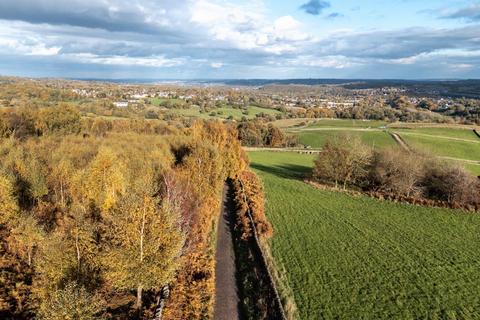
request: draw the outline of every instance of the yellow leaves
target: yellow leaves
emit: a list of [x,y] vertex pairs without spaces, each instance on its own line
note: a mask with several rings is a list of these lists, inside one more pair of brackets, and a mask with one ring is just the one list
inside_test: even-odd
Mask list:
[[[112,287],[129,290],[142,286],[146,291],[173,282],[177,272],[181,270],[177,283],[186,293],[181,307],[192,311],[179,314],[202,315],[206,317],[211,311],[214,286],[212,252],[210,247],[213,223],[218,217],[221,187],[226,177],[237,175],[245,165],[245,156],[241,150],[234,131],[220,123],[198,124],[192,129],[177,129],[178,133],[170,137],[133,133],[131,128],[141,129],[142,124],[133,124],[126,120],[123,127],[117,126],[102,137],[56,136],[41,137],[13,143],[0,145],[0,167],[9,174],[0,175],[0,212],[4,218],[6,212],[17,216],[19,209],[15,196],[18,188],[22,197],[22,208],[32,208],[32,214],[15,227],[12,233],[12,240],[17,252],[28,260],[33,255],[35,297],[42,302],[42,310],[59,308],[59,313],[70,308],[62,302],[75,300],[77,289],[66,293],[65,284],[72,280],[79,283],[88,281],[88,290],[111,293]],[[177,146],[174,140],[190,149],[178,164],[174,165],[171,148]],[[45,237],[32,216],[37,217],[46,231]],[[182,230],[189,230],[187,244]],[[53,117],[49,125],[57,123]],[[26,181],[25,185],[19,185],[18,181]],[[36,201],[29,201],[31,195]]]
[[21,215],[17,220],[16,226],[12,228],[11,232],[10,241],[11,248],[21,257],[26,261],[28,265],[31,265],[34,253],[35,248],[39,245],[44,238],[44,233],[42,229],[38,224],[35,218],[29,215]]
[[63,289],[55,290],[53,294],[44,301],[41,304],[40,314],[42,319],[47,320],[78,320],[76,319],[89,320],[97,319],[99,318],[95,315],[100,312],[102,308],[100,297],[89,293],[86,289],[73,282],[68,282]]
[[117,288],[126,289],[133,289],[140,285],[145,289],[158,288],[172,279],[178,266],[178,261],[184,241],[183,236],[178,225],[178,213],[172,212],[166,203],[159,205],[156,198],[148,195],[137,195],[133,193],[128,196],[124,197],[113,216],[111,233],[112,241],[103,260],[106,267],[106,276]]
[[17,201],[14,192],[14,184],[12,180],[8,177],[0,173],[0,224],[6,224],[10,222],[15,218],[15,215],[19,210]]
[[93,160],[87,173],[87,179],[86,184],[88,197],[94,201],[105,212],[114,207],[119,196],[123,195],[126,192],[127,182],[124,175],[126,169],[124,164],[112,149],[104,147],[100,149],[97,155]]
[[142,197],[128,197],[123,199],[113,221],[114,227],[111,231],[115,233],[111,235],[114,240],[108,249],[104,259],[104,264],[106,268],[106,276],[117,288],[126,289],[133,289],[140,285],[145,289],[157,288],[172,280],[178,265],[178,260],[184,241],[183,236],[178,226],[178,214],[171,211],[167,204],[157,205],[155,198],[146,195]]

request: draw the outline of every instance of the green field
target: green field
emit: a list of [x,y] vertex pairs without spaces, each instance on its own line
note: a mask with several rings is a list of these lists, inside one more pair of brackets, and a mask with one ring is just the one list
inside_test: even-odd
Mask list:
[[480,143],[480,137],[476,136],[473,130],[464,129],[444,128],[417,128],[413,129],[397,129],[391,130],[400,134],[422,136],[431,136],[440,138],[445,139],[449,139],[454,140],[459,139],[473,141]]
[[359,136],[365,144],[376,148],[395,147],[396,143],[390,135],[386,132],[377,130],[378,131],[371,131],[327,130],[312,131],[308,130],[303,130],[298,133],[299,143],[309,146],[313,148],[320,148],[324,145],[327,140],[339,135],[346,134]]
[[469,171],[474,174],[478,176],[480,176],[480,164],[464,164],[464,167]]
[[407,144],[417,150],[430,152],[435,155],[439,156],[480,161],[480,139],[471,141],[461,140],[453,140],[429,136],[406,134],[400,134]]
[[292,153],[250,152],[251,166],[261,177],[265,186],[267,215],[274,228],[274,235],[270,242],[274,259],[279,270],[286,270],[287,285],[292,288],[300,319],[480,319],[480,215],[468,214],[457,211],[423,207],[377,200],[362,196],[355,197],[342,193],[315,189],[298,180],[302,175],[308,173],[312,165],[312,156]]
[[[238,109],[230,107],[224,107],[212,109],[212,110],[207,112],[201,113],[199,107],[194,107],[186,109],[171,109],[167,112],[189,117],[197,117],[206,119],[211,118],[221,118],[225,119],[231,116],[235,119],[239,121],[242,117],[246,117],[247,119],[251,119],[255,118],[257,114],[263,113],[265,114],[272,115],[279,114],[280,111],[273,109],[257,107],[258,106],[249,106],[248,109],[248,114],[244,114],[242,109]],[[212,111],[216,115],[211,115]]]
[[329,127],[362,128],[378,128],[387,125],[387,122],[381,121],[358,120],[344,119],[320,119],[313,123],[308,125],[309,128]]
[[151,100],[150,100],[153,105],[158,106],[162,103],[169,101],[174,104],[177,104],[185,102],[184,100],[173,98],[162,98],[154,97],[156,98],[151,98]]

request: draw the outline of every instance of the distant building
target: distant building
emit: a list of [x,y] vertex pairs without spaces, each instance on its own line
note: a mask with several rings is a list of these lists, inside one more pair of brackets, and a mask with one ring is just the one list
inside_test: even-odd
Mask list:
[[113,103],[115,107],[121,108],[125,108],[128,107],[129,103],[128,101],[118,101]]

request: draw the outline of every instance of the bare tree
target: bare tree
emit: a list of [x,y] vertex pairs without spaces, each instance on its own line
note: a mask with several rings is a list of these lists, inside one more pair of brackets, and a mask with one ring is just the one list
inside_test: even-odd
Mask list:
[[372,158],[372,150],[361,141],[359,137],[348,135],[341,135],[327,141],[315,162],[313,177],[317,180],[325,182],[333,182],[337,188],[340,183],[344,190],[349,185],[359,184],[368,174],[369,168]]

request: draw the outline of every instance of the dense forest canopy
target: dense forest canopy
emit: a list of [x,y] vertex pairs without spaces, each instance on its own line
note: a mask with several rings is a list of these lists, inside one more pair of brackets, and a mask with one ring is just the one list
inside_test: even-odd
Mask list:
[[[0,143],[0,198],[1,266],[0,315],[7,318],[26,318],[63,319],[66,315],[81,319],[131,317],[139,312],[146,316],[151,315],[155,306],[155,297],[164,285],[170,285],[172,293],[164,314],[166,318],[175,319],[206,316],[212,312],[212,298],[213,264],[210,247],[212,227],[218,213],[220,194],[224,181],[245,169],[247,162],[234,129],[218,122],[195,122],[180,128],[128,120],[117,122],[95,119],[92,123],[82,120],[76,109],[60,105],[39,110],[24,108],[2,118],[2,139]],[[11,131],[12,118],[16,127]]]

